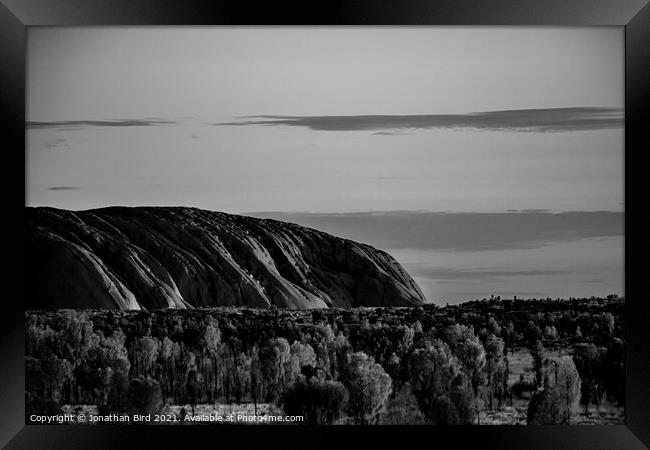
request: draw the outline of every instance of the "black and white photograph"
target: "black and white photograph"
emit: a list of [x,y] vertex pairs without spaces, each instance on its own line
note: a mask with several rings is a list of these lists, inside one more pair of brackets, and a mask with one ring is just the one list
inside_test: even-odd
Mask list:
[[624,425],[626,412],[625,233],[625,29],[621,27],[449,26],[386,27],[228,26],[31,27],[27,33],[25,152],[25,424],[76,426],[131,425],[192,426],[363,425]]

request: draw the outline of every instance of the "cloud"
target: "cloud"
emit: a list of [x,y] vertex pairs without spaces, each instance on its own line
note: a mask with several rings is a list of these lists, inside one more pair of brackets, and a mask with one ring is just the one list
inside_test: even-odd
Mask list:
[[473,297],[477,296],[479,297],[486,298],[491,295],[510,296],[526,297],[541,298],[545,298],[549,296],[544,293],[532,291],[508,291],[496,290],[496,292],[491,293],[484,291],[478,291],[456,292],[453,293],[454,295],[459,296]]
[[372,133],[374,135],[387,136],[402,135],[406,133],[395,131],[394,132],[388,131],[380,131]]
[[455,282],[460,281],[483,281],[506,278],[519,277],[544,276],[562,275],[566,273],[565,271],[551,270],[500,270],[478,269],[453,269],[436,267],[414,264],[409,264],[409,272],[413,275],[436,280],[443,280]]
[[50,141],[46,141],[44,144],[45,148],[51,149],[56,148],[66,147],[68,142],[67,139],[60,138]]
[[547,212],[551,212],[551,210],[547,209],[508,209],[507,212],[521,212],[528,213]]
[[602,284],[606,282],[605,281],[603,278],[591,278],[582,280],[580,280],[586,283],[598,284]]
[[48,190],[57,191],[68,191],[77,190],[81,189],[81,187],[75,186],[55,186],[53,187],[49,187]]
[[332,213],[285,212],[247,213],[259,217],[263,217],[292,222],[324,231],[331,234],[366,243],[386,250],[393,249],[446,250],[469,251],[538,248],[557,242],[566,242],[580,239],[619,236],[624,235],[624,213],[613,211],[585,211],[563,212],[527,211],[486,213],[407,211],[388,211],[384,212]]
[[461,128],[529,132],[559,132],[623,127],[624,121],[623,109],[615,108],[575,107],[568,108],[531,109],[478,112],[463,114],[395,115],[310,116],[293,116],[271,115],[237,117],[237,121],[213,124],[220,126],[248,126],[253,125],[305,127],[313,130],[330,131],[365,131],[446,128]]
[[100,127],[122,127],[145,126],[155,126],[172,124],[177,123],[172,121],[159,119],[118,119],[114,120],[82,120],[60,121],[45,122],[33,121],[26,122],[26,128],[32,129],[53,128],[77,128]]

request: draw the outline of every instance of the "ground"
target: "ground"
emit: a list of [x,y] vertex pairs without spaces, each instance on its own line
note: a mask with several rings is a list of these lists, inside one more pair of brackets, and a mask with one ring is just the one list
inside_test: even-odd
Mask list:
[[[201,404],[195,405],[193,416],[198,419],[194,421],[187,419],[182,423],[188,424],[207,423],[213,422],[218,423],[217,417],[220,416],[225,424],[226,416],[232,415],[235,422],[241,424],[247,421],[237,416],[245,416],[248,418],[255,415],[255,409],[253,403],[242,403],[218,404]],[[192,416],[192,406],[188,404],[186,405],[165,405],[156,419],[152,415],[151,422],[156,422],[160,424],[180,423],[180,419],[183,415],[180,410],[185,409],[185,415]],[[64,405],[62,408],[64,414],[83,414],[87,417],[99,415],[98,408],[94,405]],[[265,403],[257,404],[257,417],[272,416],[284,416],[281,410],[271,404]],[[259,423],[266,423],[262,421]]]

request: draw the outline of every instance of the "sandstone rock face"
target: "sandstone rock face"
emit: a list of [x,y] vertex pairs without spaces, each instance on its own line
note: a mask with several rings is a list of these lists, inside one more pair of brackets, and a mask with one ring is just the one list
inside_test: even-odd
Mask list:
[[405,306],[422,304],[425,299],[418,286],[399,264],[387,253],[369,246],[289,223],[183,207],[114,207],[83,211],[27,207],[26,212],[26,309],[89,308],[144,309],[226,306],[309,308],[369,306]]

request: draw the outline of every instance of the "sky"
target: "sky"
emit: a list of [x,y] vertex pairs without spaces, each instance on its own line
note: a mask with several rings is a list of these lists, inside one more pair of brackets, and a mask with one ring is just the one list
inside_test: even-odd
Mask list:
[[414,277],[431,302],[454,302],[487,296],[557,297],[623,294],[623,173],[624,37],[622,28],[444,27],[108,27],[58,28],[36,27],[28,31],[26,204],[79,210],[112,205],[180,205],[284,219],[377,246],[394,255]]

